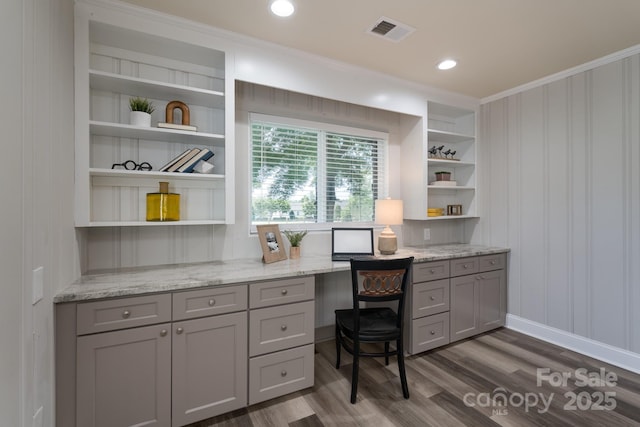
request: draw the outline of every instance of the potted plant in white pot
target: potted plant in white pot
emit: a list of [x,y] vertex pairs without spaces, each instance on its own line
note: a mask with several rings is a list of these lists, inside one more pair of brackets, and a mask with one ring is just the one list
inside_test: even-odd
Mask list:
[[130,113],[130,124],[136,126],[151,127],[151,114],[155,109],[152,103],[148,99],[139,97],[134,97],[129,99]]
[[287,238],[291,244],[290,253],[290,259],[296,259],[300,258],[300,245],[303,238],[307,235],[307,231],[298,231],[284,230],[283,233]]

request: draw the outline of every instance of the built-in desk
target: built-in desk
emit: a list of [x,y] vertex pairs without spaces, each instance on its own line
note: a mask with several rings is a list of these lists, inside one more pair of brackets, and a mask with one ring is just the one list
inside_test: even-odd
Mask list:
[[[257,259],[126,269],[84,276],[55,296],[57,426],[75,426],[116,425],[147,422],[151,425],[181,426],[313,385],[313,352],[316,300],[325,276],[350,270],[349,262],[332,262],[328,256],[312,256],[266,264]],[[506,308],[506,248],[457,244],[419,248],[403,248],[393,255],[380,258],[414,257],[413,283],[407,304],[407,338],[409,353],[416,353],[502,325]],[[337,308],[322,306],[323,311]]]

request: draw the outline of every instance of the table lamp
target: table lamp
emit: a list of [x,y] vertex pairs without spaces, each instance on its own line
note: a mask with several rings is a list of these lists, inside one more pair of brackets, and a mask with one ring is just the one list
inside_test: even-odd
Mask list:
[[381,254],[388,255],[394,254],[397,250],[397,239],[395,233],[391,230],[390,225],[399,225],[403,223],[403,205],[402,200],[397,200],[388,198],[384,199],[375,200],[375,222],[386,226],[379,236],[378,241],[378,249]]

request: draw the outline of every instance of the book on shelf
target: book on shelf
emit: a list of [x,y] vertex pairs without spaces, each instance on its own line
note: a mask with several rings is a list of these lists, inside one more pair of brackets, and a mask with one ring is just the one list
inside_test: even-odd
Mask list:
[[180,167],[178,168],[177,172],[192,173],[197,163],[201,161],[206,161],[210,159],[214,154],[210,149],[204,148],[198,152],[195,156],[190,159]]
[[167,167],[166,172],[177,172],[180,167],[181,167],[195,156],[201,151],[199,148],[193,148],[184,156],[174,163],[168,168]]
[[183,130],[196,132],[197,131],[197,127],[195,126],[178,124],[168,123],[163,123],[162,122],[158,123],[158,128],[174,129],[179,130]]
[[166,172],[170,167],[185,156],[191,151],[191,149],[187,149],[179,155],[173,158],[166,164],[160,168],[157,170],[161,172]]

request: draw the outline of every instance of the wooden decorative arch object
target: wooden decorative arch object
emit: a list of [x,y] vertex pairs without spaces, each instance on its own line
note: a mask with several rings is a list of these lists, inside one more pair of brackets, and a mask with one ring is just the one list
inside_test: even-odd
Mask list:
[[176,108],[181,110],[182,114],[182,125],[186,126],[190,126],[190,116],[189,107],[184,103],[180,101],[175,100],[168,103],[166,109],[166,123],[174,123],[174,111]]

